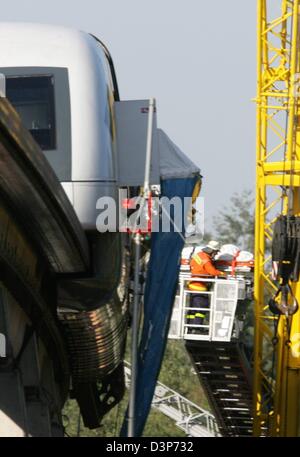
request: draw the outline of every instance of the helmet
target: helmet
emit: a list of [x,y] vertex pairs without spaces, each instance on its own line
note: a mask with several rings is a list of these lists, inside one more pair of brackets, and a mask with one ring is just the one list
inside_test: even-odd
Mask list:
[[206,248],[210,249],[212,251],[219,251],[220,249],[220,243],[217,241],[211,240],[206,246]]

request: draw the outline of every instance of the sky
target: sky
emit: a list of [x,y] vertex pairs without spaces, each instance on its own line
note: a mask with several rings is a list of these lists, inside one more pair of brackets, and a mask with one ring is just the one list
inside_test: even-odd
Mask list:
[[158,124],[170,137],[200,168],[204,178],[202,193],[205,199],[206,228],[211,229],[213,216],[228,205],[232,193],[254,188],[255,176],[255,105],[253,101],[256,91],[256,0],[102,0],[73,1],[69,0],[11,0],[7,2],[0,0],[1,21],[38,22],[63,25],[80,29],[97,35],[108,47],[113,57],[122,100],[156,97]]

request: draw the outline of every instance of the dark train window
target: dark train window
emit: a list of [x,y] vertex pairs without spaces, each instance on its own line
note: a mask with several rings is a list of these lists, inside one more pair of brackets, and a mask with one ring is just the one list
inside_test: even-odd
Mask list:
[[50,150],[56,148],[55,117],[53,76],[19,76],[17,77],[7,77],[6,82],[6,95],[19,114],[25,127],[29,130],[33,137],[43,150]]

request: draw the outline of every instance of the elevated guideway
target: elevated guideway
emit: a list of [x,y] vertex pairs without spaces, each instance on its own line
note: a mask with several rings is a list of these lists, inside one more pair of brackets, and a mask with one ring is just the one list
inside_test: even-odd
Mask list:
[[57,316],[56,274],[85,273],[89,268],[89,251],[86,238],[75,213],[52,169],[28,131],[22,125],[20,119],[7,99],[0,98],[0,165],[1,169],[0,184],[0,332],[6,338],[5,356],[0,358],[0,436],[62,436],[61,410],[69,390],[70,376],[70,366],[68,350]]

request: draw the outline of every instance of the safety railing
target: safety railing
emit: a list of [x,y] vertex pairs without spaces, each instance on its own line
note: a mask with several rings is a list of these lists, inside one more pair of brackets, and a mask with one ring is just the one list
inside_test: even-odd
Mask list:
[[[208,277],[192,277],[190,273],[181,273],[179,279],[178,292],[176,296],[173,311],[169,333],[169,338],[174,339],[180,339],[212,341],[230,341],[232,333],[237,303],[243,284],[237,279],[223,279]],[[189,288],[189,282],[205,284],[207,290],[193,290]]]

